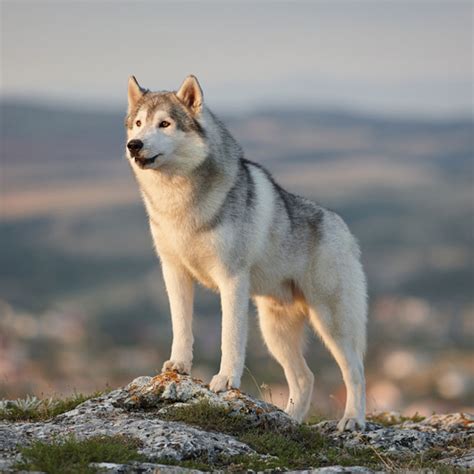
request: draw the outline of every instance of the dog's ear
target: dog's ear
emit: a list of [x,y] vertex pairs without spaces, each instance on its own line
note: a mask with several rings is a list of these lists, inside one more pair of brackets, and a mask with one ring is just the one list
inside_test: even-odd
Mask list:
[[138,101],[144,94],[147,91],[141,87],[134,76],[130,76],[128,82],[128,109],[129,113],[134,108]]
[[176,94],[179,99],[195,114],[199,114],[202,108],[203,100],[203,93],[198,81],[196,77],[190,74],[184,81],[179,89]]

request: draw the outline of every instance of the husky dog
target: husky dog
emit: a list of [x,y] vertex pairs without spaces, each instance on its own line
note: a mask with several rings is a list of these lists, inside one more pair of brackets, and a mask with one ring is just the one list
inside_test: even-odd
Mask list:
[[194,76],[188,76],[177,92],[151,92],[141,87],[133,76],[129,79],[126,154],[137,180],[149,218],[152,237],[161,263],[171,310],[173,338],[170,360],[164,363],[163,369],[189,374],[193,357],[192,313],[194,280],[220,293],[222,310],[221,370],[211,379],[210,388],[216,392],[239,387],[244,366],[247,332],[249,298],[253,299],[257,307],[262,334],[270,352],[282,366],[289,385],[289,400],[285,412],[300,422],[309,410],[314,378],[303,357],[304,331],[307,322],[321,337],[340,367],[347,392],[345,412],[338,425],[339,431],[365,429],[365,384],[363,360],[366,342],[366,284],[358,246],[343,220],[336,214],[281,188],[263,167],[245,158],[241,148],[225,127],[204,104],[202,89]]

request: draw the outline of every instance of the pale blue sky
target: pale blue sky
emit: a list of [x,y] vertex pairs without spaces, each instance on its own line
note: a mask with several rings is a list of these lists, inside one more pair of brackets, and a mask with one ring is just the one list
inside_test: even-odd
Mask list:
[[53,2],[2,1],[2,95],[46,101],[53,100],[76,106],[124,106],[127,75],[134,74],[144,86],[154,89],[176,89],[187,73],[197,74],[209,103],[221,109],[246,109],[260,106],[303,105],[325,107],[332,105],[388,113],[428,114],[438,116],[470,112],[472,105],[472,1],[443,1],[373,0],[290,2],[178,2],[60,1]]

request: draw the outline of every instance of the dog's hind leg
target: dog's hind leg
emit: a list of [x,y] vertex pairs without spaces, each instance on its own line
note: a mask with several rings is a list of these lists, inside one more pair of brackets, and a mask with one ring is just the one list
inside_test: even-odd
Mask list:
[[365,429],[365,382],[363,360],[365,345],[365,314],[354,315],[357,305],[352,306],[339,301],[331,305],[319,303],[310,308],[310,322],[320,336],[340,367],[347,392],[345,412],[338,424],[338,431]]
[[283,368],[289,387],[289,398],[285,412],[298,421],[302,421],[308,410],[310,405],[313,388],[314,377],[307,365],[303,355],[304,337],[304,331],[306,316],[296,312],[290,312],[280,306],[273,304],[271,299],[259,296],[256,300],[258,311],[260,326],[264,340],[270,352]]

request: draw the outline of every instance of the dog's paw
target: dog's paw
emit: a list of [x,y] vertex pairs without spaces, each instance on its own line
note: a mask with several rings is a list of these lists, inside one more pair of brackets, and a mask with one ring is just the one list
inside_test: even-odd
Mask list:
[[338,432],[351,431],[351,432],[356,431],[365,431],[365,422],[363,419],[359,419],[351,417],[343,417],[339,422],[337,426]]
[[240,384],[239,378],[223,374],[216,374],[212,379],[209,385],[210,389],[215,392],[219,392],[234,388],[238,388]]
[[295,407],[294,404],[289,402],[287,406],[284,411],[292,418],[299,423],[301,423],[303,419],[306,412],[306,410],[305,410],[300,407]]
[[172,371],[185,375],[189,375],[191,371],[191,363],[189,362],[169,360],[164,363],[162,368],[162,372]]

